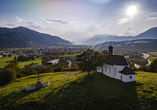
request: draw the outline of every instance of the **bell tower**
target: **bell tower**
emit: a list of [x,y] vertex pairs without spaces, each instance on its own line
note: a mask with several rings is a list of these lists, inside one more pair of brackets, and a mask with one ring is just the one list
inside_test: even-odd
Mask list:
[[108,47],[109,51],[109,55],[113,55],[113,46],[112,48],[111,43],[110,41],[110,46]]

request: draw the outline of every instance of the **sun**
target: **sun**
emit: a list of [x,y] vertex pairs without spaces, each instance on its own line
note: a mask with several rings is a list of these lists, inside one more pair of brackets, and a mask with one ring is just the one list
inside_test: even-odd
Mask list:
[[132,15],[136,14],[137,10],[137,7],[135,6],[130,6],[127,10],[127,14],[131,16],[134,16]]

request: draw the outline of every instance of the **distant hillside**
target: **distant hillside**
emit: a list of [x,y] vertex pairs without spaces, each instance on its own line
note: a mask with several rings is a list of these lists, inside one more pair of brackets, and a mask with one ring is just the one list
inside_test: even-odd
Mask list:
[[109,35],[105,34],[107,35],[100,34],[99,35],[95,35],[95,36],[87,40],[84,44],[85,45],[94,45],[99,44],[104,42],[115,41],[121,41],[132,40],[135,38],[132,36],[121,36],[113,35]]
[[136,36],[136,39],[157,39],[157,27],[153,27],[155,28],[152,28]]
[[11,28],[13,29],[5,28],[0,28],[0,48],[9,47],[21,47],[38,46],[44,46],[61,45],[71,45],[72,43],[57,36],[53,36],[46,34],[40,33],[36,31],[34,31],[24,27],[19,27],[15,28]]
[[136,36],[123,36],[109,35],[105,34],[107,35],[102,34],[100,35],[96,35],[93,37],[87,40],[84,44],[85,45],[96,45],[104,42],[115,41],[115,42],[120,41],[126,41],[140,39],[157,39],[157,27],[153,27],[155,28],[152,28]]
[[[134,50],[149,51],[153,51],[157,50],[157,39],[139,39],[137,40],[126,41],[116,42],[112,42],[112,47],[113,45],[114,49],[125,49]],[[94,49],[99,50],[107,50],[110,44],[110,42],[104,42],[106,43],[102,43],[94,46]]]

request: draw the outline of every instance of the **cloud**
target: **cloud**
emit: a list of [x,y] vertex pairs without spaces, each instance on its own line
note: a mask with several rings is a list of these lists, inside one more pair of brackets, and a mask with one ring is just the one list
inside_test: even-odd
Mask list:
[[127,18],[123,18],[118,20],[117,19],[118,23],[116,24],[121,25],[129,21],[129,19]]
[[110,2],[112,0],[88,0],[90,1],[97,4],[102,4]]
[[88,32],[92,32],[97,30],[98,29],[94,24],[90,24],[89,28],[85,31]]
[[22,22],[26,22],[21,18],[17,17],[13,20],[18,23]]
[[0,21],[0,24],[7,24],[3,21]]
[[35,22],[24,22],[26,23],[30,26],[34,28],[43,28],[43,27]]
[[52,19],[46,19],[47,21],[51,21],[56,23],[67,24],[68,24],[68,21],[64,20],[60,20]]
[[157,19],[157,17],[152,17],[151,19],[151,17],[148,19],[153,20]]
[[11,23],[6,23],[6,25],[11,26],[17,26],[17,24]]
[[121,33],[123,33],[123,35],[130,36],[134,36],[140,34],[142,31],[133,30],[133,29],[129,27]]

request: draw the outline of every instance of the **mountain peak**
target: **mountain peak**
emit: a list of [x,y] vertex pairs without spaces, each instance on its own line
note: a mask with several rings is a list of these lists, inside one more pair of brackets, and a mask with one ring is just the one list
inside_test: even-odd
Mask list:
[[[73,44],[69,41],[63,39],[57,36],[52,36],[48,34],[39,33],[39,32],[32,30],[31,29],[20,26],[21,27],[11,28],[13,29],[5,28],[6,29],[0,28],[0,45],[1,43],[0,47],[22,47],[39,46],[44,46],[61,45],[69,45]],[[32,44],[33,42],[33,46]]]

